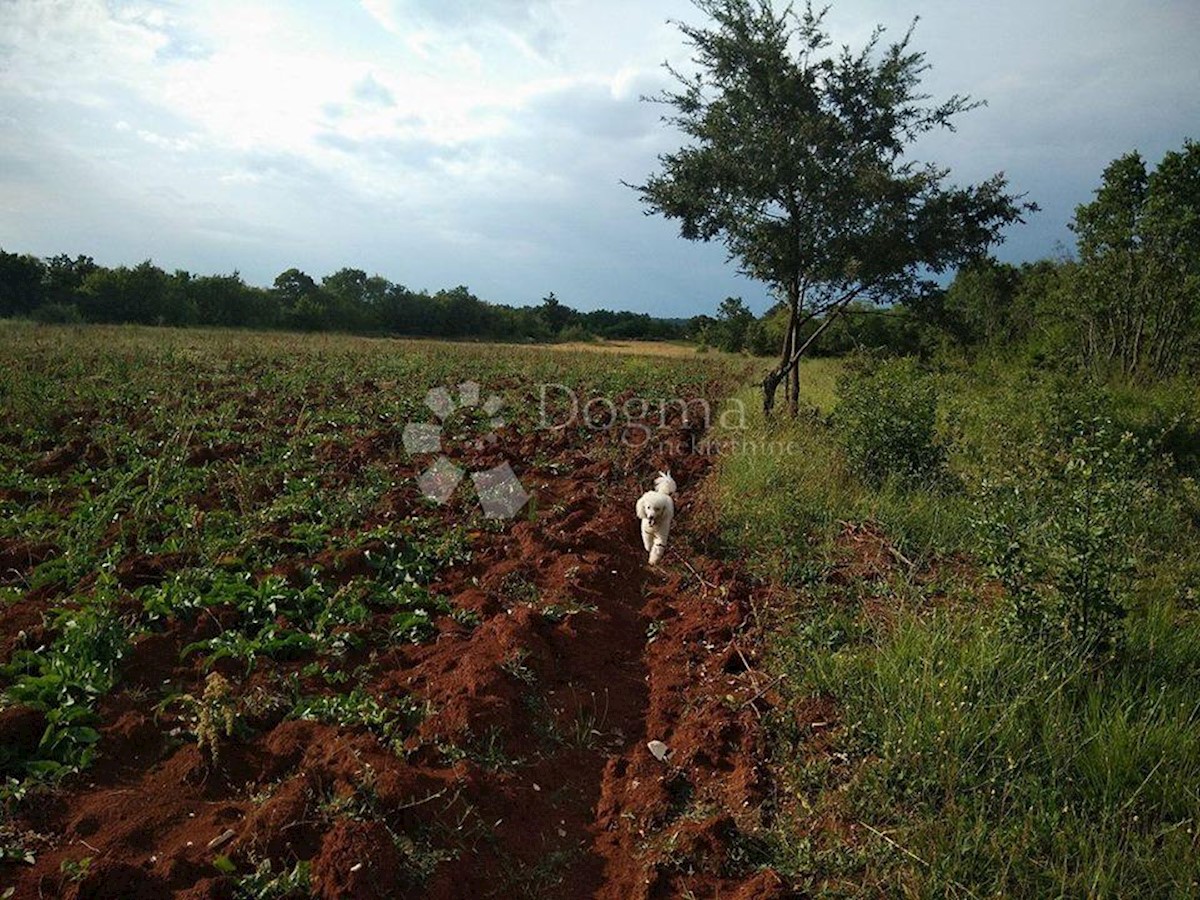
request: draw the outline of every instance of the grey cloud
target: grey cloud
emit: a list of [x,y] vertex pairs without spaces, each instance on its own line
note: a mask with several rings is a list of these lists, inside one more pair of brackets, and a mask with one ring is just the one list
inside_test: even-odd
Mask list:
[[579,83],[566,88],[537,96],[525,109],[524,123],[530,128],[536,130],[547,128],[571,131],[584,138],[620,141],[644,137],[658,129],[661,111],[652,104],[640,102],[637,90],[622,98],[615,98],[607,84]]
[[[317,275],[352,264],[420,288],[467,283],[481,296],[505,303],[534,302],[548,290],[581,307],[625,307],[672,315],[711,311],[722,296],[741,294],[758,310],[768,302],[765,290],[736,276],[720,245],[683,242],[673,222],[643,216],[635,195],[618,180],[639,181],[656,169],[656,154],[677,147],[680,139],[657,120],[663,109],[636,101],[666,83],[661,71],[647,69],[616,99],[604,84],[578,82],[531,97],[522,107],[477,110],[486,121],[506,119],[516,126],[507,133],[447,146],[425,138],[427,123],[392,112],[394,135],[355,140],[338,129],[368,102],[387,104],[386,87],[374,78],[342,83],[345,95],[320,110],[326,125],[317,142],[345,157],[280,153],[245,153],[206,144],[204,154],[167,154],[138,140],[137,131],[188,136],[195,127],[183,111],[150,105],[131,84],[112,84],[89,75],[112,50],[83,44],[59,50],[92,55],[86,74],[35,97],[15,78],[0,86],[0,109],[13,121],[0,128],[0,246],[34,253],[87,252],[109,265],[152,257],[163,266],[211,272],[239,268],[250,280],[263,284],[293,264]],[[1066,225],[1076,204],[1087,201],[1107,161],[1136,146],[1154,163],[1200,123],[1200,59],[1194,52],[1200,7],[1194,0],[1160,0],[1156,3],[1020,0],[991,6],[920,0],[923,17],[913,41],[933,66],[925,85],[937,98],[958,91],[987,99],[991,105],[962,117],[958,134],[932,135],[916,156],[947,164],[960,184],[1006,169],[1013,189],[1028,192],[1045,210],[1011,232],[1000,256],[1016,261],[1050,255],[1057,240],[1072,243]],[[616,4],[612,35],[630,34],[630,43],[561,29],[578,7],[548,1],[394,0],[398,23],[431,31],[449,47],[475,43],[484,66],[514,52],[513,36],[546,56],[560,50],[564,33],[582,57],[532,63],[537,77],[566,78],[633,65],[651,66],[678,48],[639,45],[635,31],[672,13]],[[835,8],[834,39],[856,44],[877,19],[901,34],[913,11],[888,0],[859,0]],[[379,46],[408,59],[408,46],[377,30],[359,47],[349,31],[347,49],[384,79],[389,60],[370,56]],[[160,50],[158,62],[204,52],[204,46],[181,32]],[[448,164],[477,162],[492,176],[449,178]],[[94,92],[104,104],[83,106],[79,92]],[[379,189],[365,185],[364,174],[379,173]],[[54,54],[40,69],[57,73]],[[14,40],[0,28],[0,45]]]
[[285,184],[330,190],[337,188],[340,183],[337,174],[318,166],[298,155],[284,152],[251,151],[233,157],[233,164],[260,177]]
[[320,145],[375,162],[391,165],[398,164],[410,170],[430,170],[446,163],[467,160],[475,151],[466,144],[445,145],[423,138],[386,137],[382,138],[357,139],[335,132],[323,132],[314,139]]
[[364,79],[353,86],[352,93],[353,98],[366,104],[384,107],[392,107],[397,104],[391,91],[374,78],[373,74],[368,74]]

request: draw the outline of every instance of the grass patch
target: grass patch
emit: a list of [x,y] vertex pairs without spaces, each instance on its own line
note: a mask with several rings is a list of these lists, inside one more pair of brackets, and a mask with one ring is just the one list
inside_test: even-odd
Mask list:
[[[788,713],[775,716],[776,766],[786,809],[770,841],[770,862],[812,893],[919,896],[1195,896],[1200,866],[1195,850],[1200,816],[1200,613],[1195,609],[1200,558],[1194,462],[1179,435],[1196,433],[1198,406],[1173,385],[1142,392],[1095,390],[991,363],[925,374],[937,395],[937,441],[944,449],[949,484],[861,478],[834,428],[836,363],[818,360],[801,396],[820,411],[796,422],[748,423],[754,440],[790,444],[794,451],[779,456],[735,452],[721,458],[716,485],[725,544],[761,571],[789,582],[796,597],[771,641],[770,664],[784,679]],[[1085,602],[1106,611],[1104,653],[1076,633]],[[872,549],[847,539],[862,532],[866,522],[883,537],[882,571],[873,575],[860,557]],[[1014,621],[1021,582],[1042,614],[1038,637]],[[789,714],[819,705],[824,723]],[[999,547],[997,523],[1017,529]],[[1010,589],[988,584],[988,563]],[[1004,508],[993,490],[999,482],[1008,487]]]

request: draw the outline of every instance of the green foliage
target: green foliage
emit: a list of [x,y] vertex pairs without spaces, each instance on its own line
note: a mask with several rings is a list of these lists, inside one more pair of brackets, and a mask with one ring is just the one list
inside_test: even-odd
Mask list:
[[238,629],[223,631],[220,635],[188,645],[181,651],[185,657],[196,651],[207,651],[206,666],[210,667],[217,661],[226,657],[241,659],[251,671],[259,655],[280,659],[294,658],[317,647],[318,639],[314,633],[318,617],[325,611],[328,594],[319,582],[314,582],[301,589],[292,588],[282,577],[271,576],[255,583],[247,573],[233,574],[216,570],[205,583],[197,585],[197,595],[184,601],[185,605],[201,608],[227,604],[242,613]]
[[41,284],[45,271],[45,265],[37,257],[6,252],[0,249],[0,317],[26,315],[35,309],[41,302]]
[[60,864],[60,873],[67,882],[76,883],[82,882],[89,873],[94,857],[85,856],[78,859],[64,859]]
[[705,330],[702,336],[705,342],[727,352],[735,353],[747,348],[748,331],[755,320],[753,314],[741,298],[729,297],[721,302],[715,321]]
[[985,483],[979,497],[979,527],[985,557],[1008,592],[1018,633],[1027,639],[1050,640],[1072,651],[1102,653],[1111,651],[1127,609],[1141,541],[1146,531],[1146,510],[1155,502],[1157,491],[1153,448],[1102,415],[1080,418],[1069,416],[1028,453],[1024,462],[996,481]]
[[1080,263],[1077,280],[1079,327],[1078,334],[1084,360],[1095,374],[1158,378],[1175,373],[1198,346],[1200,314],[1200,144],[1187,140],[1182,150],[1168,153],[1154,172],[1148,172],[1142,157],[1135,152],[1116,159],[1106,168],[1094,201],[1078,207],[1072,227],[1078,235]]
[[[868,304],[853,302],[817,336],[809,352],[814,356],[842,356],[859,350],[879,354],[904,355],[917,353],[922,350],[925,337],[918,321],[906,306],[894,305],[885,309],[871,308]],[[801,329],[801,340],[806,339],[810,332],[814,333],[826,323],[822,320],[812,322]]]
[[970,345],[980,344],[989,345],[1010,341],[1013,336],[1016,298],[1021,281],[1021,270],[1011,265],[998,263],[989,259],[976,262],[959,270],[943,299],[944,324],[959,342]]
[[[23,863],[27,865],[35,865],[36,857],[32,851],[27,850],[8,828],[0,830],[0,865],[10,863]],[[8,894],[0,894],[0,898],[8,900],[14,890],[10,889]]]
[[360,269],[343,268],[318,281],[295,267],[280,273],[269,290],[246,284],[238,271],[227,275],[196,275],[180,269],[170,273],[148,261],[133,267],[104,268],[85,255],[73,260],[64,255],[43,260],[0,250],[0,318],[26,316],[43,324],[124,323],[290,329],[301,331],[334,331],[529,342],[607,339],[676,340],[689,336],[686,321],[602,309],[579,313],[550,295],[542,306],[513,307],[485,302],[463,285],[436,293],[416,292]]
[[365,727],[398,753],[402,751],[402,741],[412,726],[420,721],[420,709],[408,701],[383,703],[360,687],[355,687],[349,694],[341,695],[336,694],[302,698],[290,713],[292,718],[314,720],[349,727]]
[[[975,104],[958,94],[934,106],[919,87],[926,66],[924,54],[911,50],[912,28],[898,41],[883,47],[879,28],[861,49],[828,53],[832,41],[824,22],[827,9],[776,9],[771,0],[697,0],[696,7],[711,20],[703,26],[679,25],[697,71],[691,75],[670,69],[678,84],[654,99],[674,109],[665,119],[688,140],[680,151],[659,156],[661,170],[634,188],[649,210],[679,221],[681,237],[691,240],[721,239],[745,274],[769,284],[786,303],[791,335],[813,320],[834,321],[850,302],[907,298],[930,289],[926,273],[939,273],[979,255],[1031,206],[1009,195],[1003,174],[964,189],[947,185],[948,169],[903,158],[906,150],[924,132],[947,126]],[[798,341],[763,381],[765,409],[772,409],[776,387],[798,363],[807,343]]]
[[878,30],[860,52],[824,53],[832,40],[824,29],[824,15],[808,5],[802,13],[778,12],[766,0],[702,0],[697,7],[711,18],[711,27],[679,26],[700,66],[695,77],[675,72],[680,88],[659,98],[677,111],[670,121],[694,141],[690,147],[661,157],[662,172],[636,188],[650,209],[680,220],[682,236],[691,239],[722,238],[750,274],[784,290],[800,277],[813,286],[821,284],[875,286],[922,262],[937,269],[960,257],[966,248],[988,243],[1020,212],[1005,194],[1000,176],[980,187],[952,191],[943,187],[944,170],[899,162],[901,151],[920,133],[946,124],[973,104],[957,95],[937,106],[926,106],[918,88],[925,55],[909,50],[910,35],[882,49]]
[[[299,861],[290,869],[283,865],[277,872],[270,860],[260,860],[252,871],[237,877],[234,883],[233,896],[236,900],[294,900],[311,896],[311,866],[309,861]],[[236,873],[236,866],[226,857],[217,857],[213,865],[226,874]]]
[[[895,893],[926,897],[1191,896],[1200,873],[1194,849],[1200,798],[1200,592],[1200,509],[1192,449],[1200,412],[1191,383],[1088,391],[1078,381],[982,356],[969,367],[950,366],[923,376],[937,384],[946,467],[961,490],[947,493],[917,483],[898,493],[894,479],[875,487],[845,470],[834,432],[817,419],[751,424],[755,440],[791,440],[797,452],[776,457],[746,452],[721,458],[718,481],[723,541],[762,571],[786,577],[796,594],[771,644],[771,662],[789,710],[836,700],[836,711],[818,732],[804,718],[778,714],[771,723],[777,777],[805,814],[800,828],[783,816],[773,833],[771,864],[802,893]],[[845,522],[874,521],[914,565],[898,559],[876,578],[844,580]],[[830,411],[829,383],[844,363],[818,359],[805,366],[804,398]],[[979,564],[988,559],[1009,583],[1024,585],[1041,630],[1020,627],[1012,586],[1001,594]]]
[[84,320],[79,308],[75,304],[47,303],[34,309],[30,317],[33,321],[43,324],[81,324]]
[[869,482],[878,486],[891,477],[906,483],[931,483],[941,477],[946,456],[936,434],[938,393],[934,381],[922,373],[913,360],[903,359],[867,366],[866,371],[848,373],[838,387],[838,403],[833,417],[837,433],[851,468]]
[[128,623],[121,619],[110,604],[102,596],[77,610],[63,610],[54,616],[53,626],[58,636],[48,648],[36,651],[16,650],[8,663],[0,667],[0,679],[10,682],[4,692],[5,701],[29,706],[45,713],[47,726],[33,758],[20,761],[24,772],[36,778],[55,779],[88,766],[94,755],[94,746],[100,737],[95,728],[95,704],[115,683],[118,665],[129,647]]
[[1200,144],[1186,140],[1182,149],[1169,152],[1153,170],[1136,151],[1120,157],[1105,168],[1093,200],[1077,207],[1072,227],[1077,236],[1078,261],[1044,260],[1015,267],[987,260],[960,269],[947,291],[912,305],[923,323],[940,331],[954,346],[1011,358],[1015,353],[1042,367],[1087,371],[1094,381],[1159,381],[1194,369],[1200,358],[1200,167]]
[[[837,747],[854,761],[843,793],[852,813],[932,865],[918,866],[879,839],[885,881],[912,879],[926,896],[962,895],[1022,897],[1151,894],[1166,895],[1189,884],[1197,872],[1187,829],[1198,811],[1192,790],[1200,784],[1200,733],[1195,720],[1195,649],[1175,658],[1174,675],[1148,675],[1142,662],[1114,667],[1098,677],[1084,661],[1011,640],[1011,631],[985,609],[922,616],[908,613],[876,639],[823,654],[783,644],[783,665],[812,692],[832,692],[847,706],[849,723]],[[1168,645],[1142,644],[1138,635],[1137,651],[1155,654]],[[1182,646],[1171,640],[1170,652],[1176,655]]]
[[760,357],[768,357],[774,355],[778,350],[778,343],[773,335],[769,320],[765,316],[751,322],[747,328],[745,340],[745,349],[750,355]]

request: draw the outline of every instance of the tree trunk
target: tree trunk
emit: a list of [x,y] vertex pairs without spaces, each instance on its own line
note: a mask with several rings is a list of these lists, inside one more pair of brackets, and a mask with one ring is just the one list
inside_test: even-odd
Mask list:
[[817,311],[810,312],[807,319],[801,317],[800,313],[803,301],[799,285],[797,285],[797,298],[789,326],[794,344],[790,357],[784,360],[778,368],[768,373],[763,382],[764,394],[764,413],[769,417],[774,405],[774,394],[780,381],[789,377],[793,378],[792,398],[796,406],[793,410],[794,415],[798,410],[799,366],[804,354],[830,325],[842,315],[850,302],[868,288],[864,285],[849,291],[833,304],[825,307],[820,313],[825,316],[824,320],[804,342],[800,343],[800,327],[816,317]]
[[[800,401],[799,393],[800,389],[800,365],[798,361],[791,368],[789,383],[789,413],[793,419],[798,418]],[[792,324],[792,348],[798,347],[800,336],[799,332],[800,324],[798,317],[793,317]]]
[[[794,341],[795,332],[794,325],[795,318],[794,315],[790,315],[788,324],[785,333],[784,341],[780,365],[782,366],[786,361],[790,359],[795,346]],[[789,379],[784,379],[785,401],[790,407],[791,401],[791,383]]]
[[[795,351],[794,341],[798,334],[798,320],[800,313],[800,288],[798,279],[793,279],[786,286],[789,309],[789,320],[785,332],[779,366],[768,373],[763,379],[763,409],[765,417],[770,418],[774,408],[776,391],[780,382],[784,380],[788,373],[788,368]],[[794,401],[790,384],[785,386],[786,401],[791,405]]]
[[762,386],[763,388],[763,410],[765,418],[770,419],[773,413],[776,389],[781,378],[780,373],[774,369],[765,376]]

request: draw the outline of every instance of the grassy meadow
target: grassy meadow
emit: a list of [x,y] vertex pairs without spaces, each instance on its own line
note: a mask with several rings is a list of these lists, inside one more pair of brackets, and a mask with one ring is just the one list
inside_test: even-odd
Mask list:
[[[798,452],[775,459],[733,454],[722,459],[716,486],[729,550],[749,554],[758,572],[786,583],[792,601],[775,620],[771,663],[787,701],[774,721],[782,784],[773,860],[809,888],[834,897],[874,893],[920,897],[1195,897],[1199,875],[1196,828],[1200,827],[1200,495],[1196,483],[1200,403],[1190,383],[1107,390],[986,361],[919,372],[891,366],[887,382],[871,378],[872,363],[816,360],[804,366],[802,396],[811,411],[799,422],[752,423],[758,438],[794,442]],[[886,434],[867,434],[843,405],[873,409],[872,423],[928,414],[929,432],[915,437],[904,420]],[[914,475],[904,459],[877,470],[905,442],[931,465]],[[1087,590],[1098,610],[1085,636],[1071,603]],[[833,705],[818,727],[788,711],[823,702]]]

